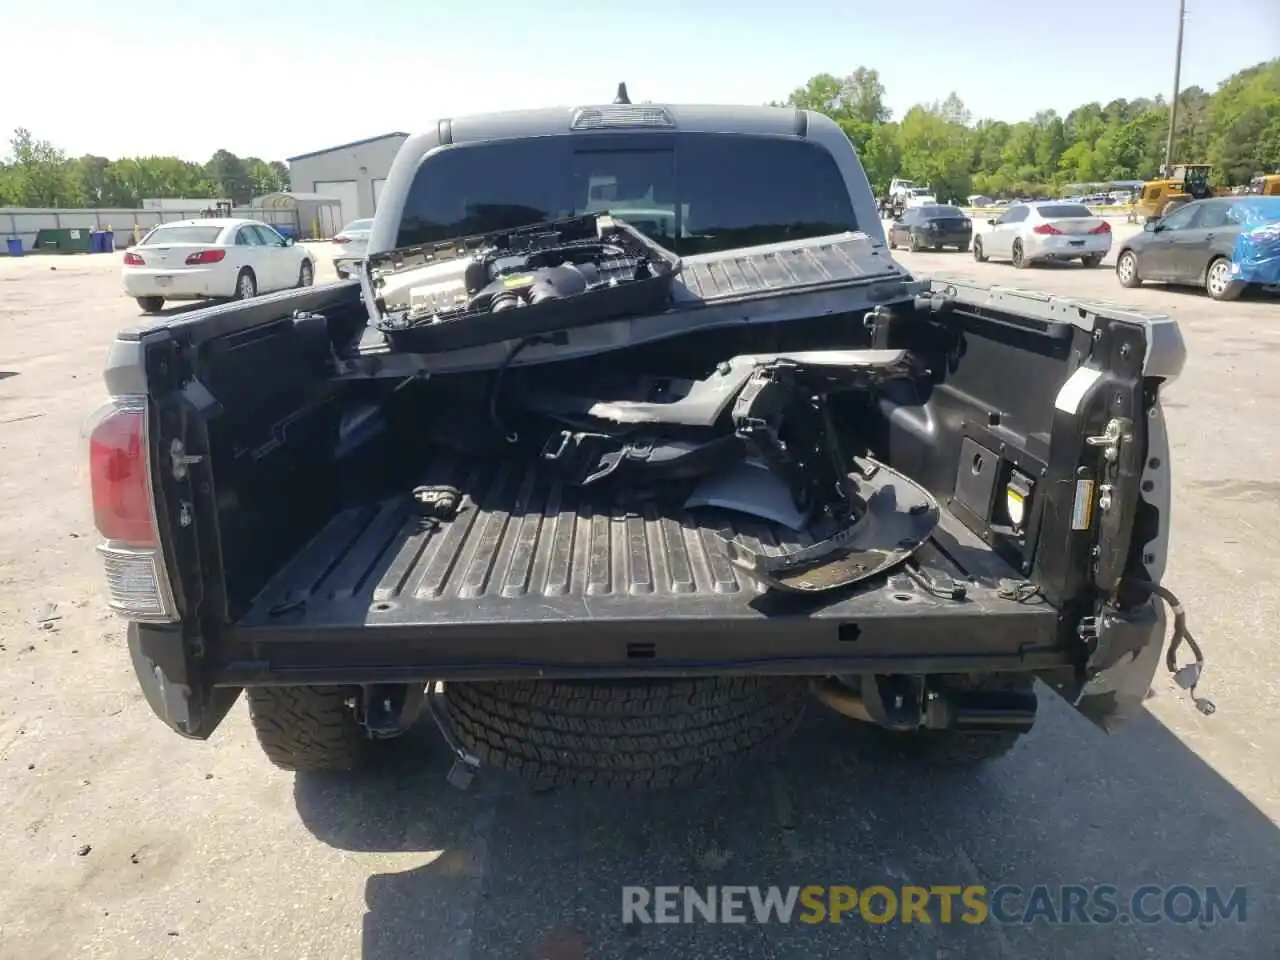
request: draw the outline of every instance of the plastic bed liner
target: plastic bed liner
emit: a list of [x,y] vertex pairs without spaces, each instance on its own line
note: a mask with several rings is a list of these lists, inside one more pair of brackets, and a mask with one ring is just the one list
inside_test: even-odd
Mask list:
[[1046,603],[1013,596],[1008,586],[1020,576],[949,513],[914,560],[936,584],[952,577],[966,586],[963,601],[936,596],[900,569],[819,601],[765,592],[731,566],[715,534],[729,527],[750,546],[771,554],[806,544],[802,536],[762,519],[716,510],[681,511],[564,486],[535,466],[459,459],[450,454],[437,458],[421,482],[452,485],[471,492],[452,521],[431,521],[415,511],[409,492],[339,512],[264,589],[231,633],[262,662],[235,667],[245,683],[269,661],[273,677],[338,666],[366,668],[362,676],[384,675],[398,664],[437,665],[440,679],[490,666],[486,675],[516,674],[533,663],[552,668],[668,668],[734,660],[744,669],[790,661],[796,672],[818,672],[832,661],[887,659],[953,657],[958,670],[1001,659],[1026,670],[1031,659],[1046,667],[1064,662],[1056,640],[1057,612]]

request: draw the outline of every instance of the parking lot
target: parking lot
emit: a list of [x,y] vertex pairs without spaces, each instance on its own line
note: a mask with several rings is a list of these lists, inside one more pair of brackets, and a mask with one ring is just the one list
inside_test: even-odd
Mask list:
[[[150,713],[134,680],[119,622],[104,608],[89,508],[81,424],[100,399],[103,354],[116,328],[145,322],[119,290],[119,256],[0,258],[0,790],[5,812],[0,838],[9,868],[0,879],[0,958],[240,957],[503,960],[799,958],[1256,958],[1277,956],[1280,789],[1277,621],[1280,611],[1280,300],[1213,303],[1201,290],[1121,289],[1111,256],[1098,270],[1069,265],[1021,270],[959,253],[896,254],[917,271],[1131,304],[1178,318],[1190,353],[1184,376],[1165,393],[1175,476],[1173,540],[1167,583],[1180,597],[1209,660],[1201,690],[1219,709],[1206,718],[1160,673],[1145,715],[1117,736],[1106,737],[1045,690],[1038,726],[1010,756],[976,775],[948,776],[868,760],[849,721],[816,707],[790,749],[773,765],[695,792],[643,797],[532,791],[486,771],[467,794],[446,785],[448,757],[427,725],[400,745],[399,763],[359,779],[292,776],[266,764],[239,706],[208,744],[181,740]],[[1246,921],[1215,925],[873,925],[850,915],[841,925],[623,925],[623,885],[872,885],[1087,884],[1248,887]],[[318,283],[333,278],[325,245],[318,245]]]

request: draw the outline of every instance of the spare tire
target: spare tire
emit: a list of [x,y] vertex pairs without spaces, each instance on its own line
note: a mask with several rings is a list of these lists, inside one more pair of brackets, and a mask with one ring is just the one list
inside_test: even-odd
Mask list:
[[803,678],[747,676],[665,680],[585,681],[515,681],[445,684],[445,699],[458,738],[469,751],[485,762],[543,785],[587,786],[641,790],[691,785],[711,780],[730,767],[765,754],[795,730],[808,700],[808,682]]

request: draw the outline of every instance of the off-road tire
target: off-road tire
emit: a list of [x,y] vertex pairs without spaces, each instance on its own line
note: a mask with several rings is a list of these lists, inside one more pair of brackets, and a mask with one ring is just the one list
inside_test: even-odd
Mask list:
[[537,784],[639,790],[687,786],[710,781],[737,764],[766,756],[798,725],[809,696],[805,679],[768,677],[712,677],[675,680],[579,681],[523,681],[445,684],[446,703],[458,738],[469,751],[490,765],[516,773]]
[[140,297],[135,299],[143,313],[154,314],[161,311],[165,302],[163,297]]
[[[939,767],[957,768],[972,767],[1007,755],[1025,734],[1020,731],[981,732],[950,729],[937,730],[927,729],[903,733],[872,726],[871,733],[877,750],[897,760]],[[1024,692],[1034,690],[1034,680],[1028,675],[1014,674],[972,678],[956,677],[948,685],[959,688]]]
[[347,704],[357,693],[356,688],[335,686],[293,686],[289,687],[250,687],[246,692],[252,723],[261,748],[273,765],[284,769],[298,771],[350,771],[366,764],[379,742],[372,741],[358,722],[354,710]]

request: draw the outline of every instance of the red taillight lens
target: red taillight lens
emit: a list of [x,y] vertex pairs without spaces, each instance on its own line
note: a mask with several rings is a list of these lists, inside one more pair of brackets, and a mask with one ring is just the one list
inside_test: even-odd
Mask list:
[[188,265],[197,265],[217,263],[222,261],[225,257],[225,250],[204,250],[189,255],[184,262]]
[[1033,228],[1034,233],[1042,235],[1057,235],[1062,232],[1050,224],[1040,224]]
[[124,254],[123,262],[125,265],[144,266],[146,261],[138,254],[131,251],[129,251]]
[[1099,226],[1090,231],[1093,234],[1108,234],[1112,232],[1109,223],[1104,220]]
[[145,413],[141,408],[110,408],[90,432],[90,474],[95,526],[104,538],[137,547],[155,547],[158,541],[153,520],[145,443]]
[[333,237],[332,242],[338,244],[344,244],[350,242],[350,238],[340,235]]

